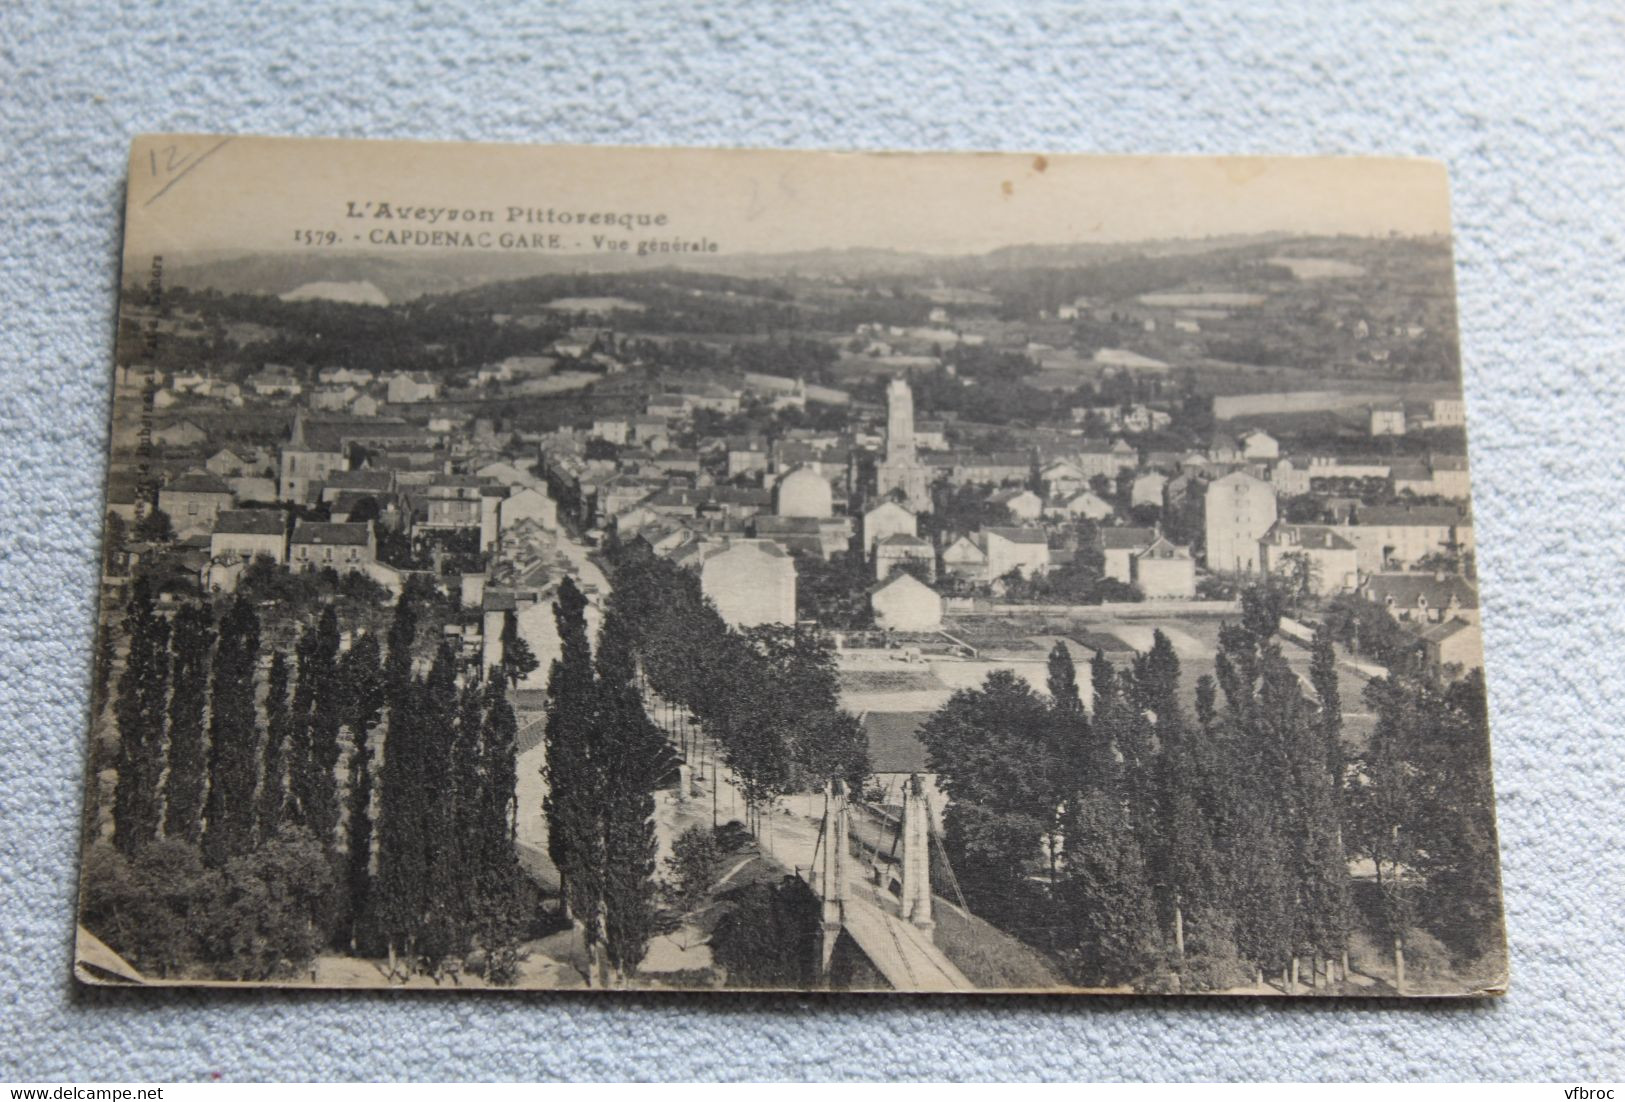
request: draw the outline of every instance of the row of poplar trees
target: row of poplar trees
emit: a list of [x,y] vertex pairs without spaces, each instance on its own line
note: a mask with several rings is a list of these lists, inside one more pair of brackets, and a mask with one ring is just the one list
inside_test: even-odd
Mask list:
[[654,793],[674,764],[663,735],[645,711],[624,597],[617,592],[608,599],[594,653],[586,621],[587,599],[569,576],[560,584],[554,608],[560,651],[548,675],[549,710],[545,729],[547,794],[544,801],[550,856],[559,873],[564,907],[583,932],[589,958],[588,981],[597,984],[622,984],[636,972],[654,932],[656,917]]
[[[236,978],[263,978],[304,968],[321,948],[364,954],[404,952],[408,967],[432,967],[479,946],[498,980],[517,966],[519,880],[514,848],[515,718],[504,685],[536,665],[522,645],[483,679],[446,643],[424,676],[413,673],[420,594],[409,588],[397,604],[386,641],[366,631],[344,649],[338,617],[330,605],[301,630],[291,659],[279,650],[262,662],[262,623],[253,601],[237,596],[218,619],[207,603],[185,604],[169,618],[159,612],[149,580],[136,579],[122,626],[128,649],[113,701],[116,748],[110,855],[101,855],[86,886],[86,913],[119,927],[109,943],[165,975],[193,966]],[[115,919],[133,909],[148,919],[138,923]],[[290,870],[297,873],[299,891],[287,891]],[[243,925],[266,924],[257,939]]]
[[840,778],[859,791],[870,772],[867,737],[857,718],[840,707],[834,649],[825,633],[799,625],[765,624],[741,630],[730,627],[703,593],[696,574],[652,553],[642,540],[610,545],[616,593],[639,611],[633,641],[646,682],[661,698],[698,718],[733,777],[754,830],[777,798],[792,791],[818,791],[830,778]]
[[[1182,703],[1179,657],[1160,630],[1151,649],[1121,671],[1097,652],[1091,665],[1092,699],[1085,708],[1070,653],[1059,643],[1050,655],[1047,698],[1010,673],[994,672],[979,689],[958,692],[921,730],[929,762],[950,800],[945,817],[946,846],[972,909],[1052,953],[1079,984],[1216,989],[1274,980],[1289,990],[1345,980],[1351,935],[1363,925],[1401,953],[1414,925],[1425,925],[1465,961],[1493,947],[1499,936],[1499,899],[1481,679],[1472,676],[1453,686],[1396,676],[1373,682],[1366,695],[1378,719],[1368,746],[1352,761],[1346,754],[1335,655],[1329,630],[1315,634],[1307,688],[1287,662],[1275,634],[1280,616],[1268,593],[1248,594],[1241,623],[1222,628],[1212,676],[1199,677],[1191,710]],[[1351,897],[1350,858],[1370,858],[1379,873],[1380,900],[1366,914]]]
[[858,721],[838,707],[833,650],[819,633],[770,624],[741,633],[729,628],[701,593],[696,578],[636,542],[608,547],[615,585],[606,603],[595,652],[587,634],[586,599],[572,580],[562,581],[554,609],[562,649],[550,672],[545,806],[551,857],[560,873],[565,905],[584,931],[598,982],[622,982],[633,974],[643,956],[656,921],[654,788],[673,779],[677,761],[645,708],[645,687],[695,715],[715,740],[716,751],[731,771],[754,826],[777,797],[800,786],[820,787],[826,778],[841,777],[856,785],[868,774],[867,740]]

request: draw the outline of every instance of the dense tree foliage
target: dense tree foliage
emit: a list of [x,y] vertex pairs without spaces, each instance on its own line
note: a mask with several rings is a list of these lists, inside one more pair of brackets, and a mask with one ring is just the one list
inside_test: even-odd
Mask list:
[[[256,600],[238,593],[216,627],[206,605],[181,605],[171,625],[158,614],[145,581],[137,581],[126,628],[137,645],[118,690],[119,753],[112,849],[95,842],[87,862],[86,917],[110,945],[157,973],[259,979],[296,974],[324,947],[403,954],[407,971],[479,954],[489,982],[514,982],[527,923],[514,843],[515,721],[499,671],[486,684],[446,646],[426,677],[415,676],[413,655],[422,593],[412,589],[397,605],[385,655],[374,633],[362,630],[345,650],[336,604],[325,605],[299,636],[292,663],[284,649],[273,649],[259,702],[262,632]],[[370,738],[386,744],[381,774]],[[135,902],[147,890],[163,898]]]
[[205,728],[208,697],[209,662],[215,629],[208,609],[190,604],[179,611],[172,624],[171,641],[170,698],[168,716],[168,769],[164,791],[165,809],[164,835],[196,844],[201,838],[207,775]]
[[211,674],[207,817],[202,843],[205,861],[215,869],[253,848],[256,811],[255,793],[259,758],[258,717],[255,696],[260,643],[260,622],[252,604],[241,595],[234,600],[221,623]]
[[1403,672],[1369,684],[1365,701],[1379,719],[1368,748],[1351,757],[1345,745],[1333,628],[1323,625],[1312,643],[1307,683],[1291,667],[1276,636],[1283,594],[1262,586],[1245,592],[1241,622],[1221,629],[1214,674],[1196,681],[1194,715],[1185,711],[1179,660],[1167,636],[1155,631],[1151,648],[1120,670],[1098,653],[1091,664],[1087,710],[1069,649],[1058,643],[1049,656],[1046,698],[1006,672],[994,672],[980,688],[958,692],[921,730],[930,765],[951,800],[945,816],[947,848],[973,909],[1057,955],[1076,983],[1214,989],[1253,983],[1262,974],[1287,990],[1342,982],[1351,931],[1361,923],[1351,900],[1350,860],[1363,856],[1377,867],[1381,934],[1397,945],[1441,943],[1467,968],[1499,945],[1500,915],[1481,675],[1446,685]]
[[285,756],[291,721],[289,696],[289,673],[285,655],[279,651],[273,654],[268,676],[268,688],[265,702],[266,734],[262,749],[259,786],[257,791],[256,834],[262,842],[271,838],[281,829],[286,809],[287,781]]
[[599,828],[603,778],[593,758],[593,728],[596,698],[592,651],[585,618],[586,598],[568,576],[560,585],[553,610],[561,649],[551,667],[548,682],[548,709],[545,738],[548,793],[543,803],[548,825],[548,852],[561,877],[561,894],[569,914],[584,929],[589,947],[597,946],[602,930],[602,834]]
[[730,767],[754,818],[785,792],[799,789],[818,790],[829,777],[845,778],[858,791],[869,770],[866,736],[854,718],[839,709],[832,644],[821,632],[801,626],[764,625],[741,632],[728,627],[701,593],[696,576],[649,552],[646,546],[636,542],[611,548],[616,594],[641,612],[632,635],[644,676],[655,693],[698,717]]
[[596,660],[597,690],[594,739],[604,779],[601,824],[604,869],[602,877],[605,951],[610,965],[618,976],[632,975],[642,960],[654,927],[655,911],[653,874],[657,847],[654,829],[654,792],[667,761],[663,734],[648,716],[637,682],[636,662],[627,614],[618,595],[610,597]]
[[170,664],[168,650],[170,623],[158,614],[149,580],[141,578],[135,581],[122,628],[128,645],[124,669],[118,681],[115,714],[119,740],[117,767],[118,778],[114,796],[114,842],[123,853],[133,856],[157,834],[160,814],[159,793],[165,755],[164,739]]
[[991,672],[982,688],[958,691],[927,723],[919,735],[927,750],[927,766],[934,772],[950,801],[944,817],[947,847],[972,909],[1017,932],[1036,930],[1034,894],[1027,876],[1027,864],[1051,826],[1055,804],[1051,779],[1063,770],[1053,755],[1049,706],[1027,684],[1006,670]]

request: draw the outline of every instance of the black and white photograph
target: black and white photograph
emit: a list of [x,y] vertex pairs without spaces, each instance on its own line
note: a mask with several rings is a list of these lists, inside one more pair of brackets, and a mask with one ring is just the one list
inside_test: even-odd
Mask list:
[[133,142],[128,177],[73,974],[86,984],[351,988],[1488,997],[1508,985],[1446,171],[1438,162],[1405,159],[790,152],[151,135]]

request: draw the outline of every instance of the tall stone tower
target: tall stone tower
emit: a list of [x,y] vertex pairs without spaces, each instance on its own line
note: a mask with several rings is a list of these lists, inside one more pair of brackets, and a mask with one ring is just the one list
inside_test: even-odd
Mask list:
[[917,513],[932,511],[929,470],[917,460],[914,441],[914,421],[912,391],[905,378],[892,379],[887,388],[888,417],[885,460],[877,467],[877,490],[882,497],[901,491],[909,508]]
[[888,420],[887,425],[886,458],[887,465],[910,464],[916,461],[914,441],[914,421],[912,392],[907,380],[897,377],[889,383],[887,389]]

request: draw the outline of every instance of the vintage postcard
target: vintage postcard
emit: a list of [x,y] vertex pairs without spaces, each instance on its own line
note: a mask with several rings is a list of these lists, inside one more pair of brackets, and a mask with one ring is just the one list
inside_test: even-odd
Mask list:
[[154,135],[134,142],[129,170],[75,972],[86,983],[359,987],[1187,993],[1330,996],[1499,994],[1507,980],[1446,180],[1439,164],[1399,159],[1181,158],[557,148]]

